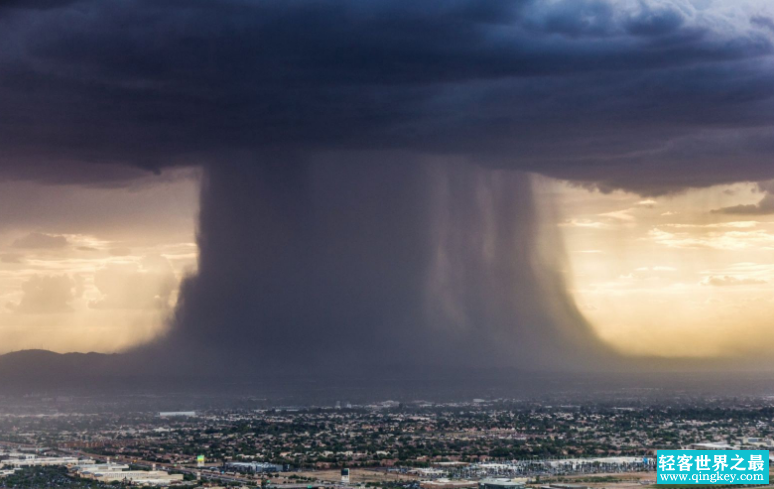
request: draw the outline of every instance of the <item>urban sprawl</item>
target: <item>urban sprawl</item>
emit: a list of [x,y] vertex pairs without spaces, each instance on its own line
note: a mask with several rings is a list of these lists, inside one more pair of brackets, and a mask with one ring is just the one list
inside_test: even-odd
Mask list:
[[129,485],[211,487],[231,486],[293,489],[357,487],[423,489],[519,489],[527,487],[554,489],[623,489],[654,485],[656,449],[692,449],[771,448],[774,443],[774,408],[768,399],[641,405],[590,404],[564,405],[519,401],[478,399],[460,403],[401,402],[389,401],[362,405],[338,402],[330,406],[286,406],[188,411],[137,411],[129,409],[50,410],[33,414],[12,408],[0,417],[0,489],[48,486],[96,489]]

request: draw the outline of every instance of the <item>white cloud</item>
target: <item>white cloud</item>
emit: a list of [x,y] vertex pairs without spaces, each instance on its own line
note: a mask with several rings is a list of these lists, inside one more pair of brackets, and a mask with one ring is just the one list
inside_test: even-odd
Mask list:
[[631,209],[627,209],[599,214],[600,216],[614,219],[622,221],[630,222],[635,220],[634,216],[630,214]]
[[759,248],[764,245],[774,244],[774,235],[762,230],[744,231],[711,232],[698,235],[684,232],[669,232],[654,228],[648,232],[648,237],[658,244],[672,248],[695,249],[740,250],[755,248]]
[[641,272],[645,271],[662,272],[673,272],[677,271],[677,269],[673,267],[665,266],[655,266],[651,267],[640,267],[635,270],[636,271]]
[[765,280],[746,277],[741,277],[729,276],[715,276],[705,277],[701,282],[702,285],[719,286],[734,286],[757,285],[761,285],[769,283]]
[[22,284],[22,298],[18,304],[9,304],[8,309],[20,313],[42,314],[49,313],[59,313],[72,311],[72,302],[81,295],[83,288],[82,282],[78,276],[74,279],[66,275],[37,276],[37,275]]
[[119,264],[111,263],[96,272],[94,276],[94,283],[102,297],[90,302],[90,307],[97,309],[144,309],[151,310],[166,309],[171,306],[170,300],[178,284],[176,277],[168,260],[160,255],[146,257],[137,263],[129,264]]
[[560,226],[565,227],[593,228],[596,229],[604,229],[610,226],[602,222],[585,219],[571,219],[560,224]]
[[673,223],[665,224],[665,226],[676,228],[695,229],[708,228],[706,229],[727,228],[753,228],[760,224],[758,221],[733,221],[733,222],[701,224],[693,223]]

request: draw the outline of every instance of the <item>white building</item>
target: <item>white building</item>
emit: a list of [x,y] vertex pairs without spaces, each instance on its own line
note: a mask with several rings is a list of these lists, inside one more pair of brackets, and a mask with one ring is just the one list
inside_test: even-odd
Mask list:
[[283,471],[283,466],[281,465],[263,462],[227,462],[226,467],[230,469],[242,472],[260,473],[265,472],[279,472]]
[[137,484],[155,485],[162,486],[167,486],[174,482],[183,481],[183,474],[170,474],[164,471],[160,471],[124,470],[125,471],[109,471],[97,472],[90,474],[94,479],[105,482],[123,481],[125,480]]
[[687,448],[697,450],[728,450],[737,449],[737,447],[732,446],[727,443],[707,442],[697,443],[689,444]]
[[479,481],[479,489],[524,489],[525,485],[525,479],[492,478],[486,478]]
[[128,470],[130,467],[126,464],[113,464],[107,463],[105,464],[80,464],[74,467],[77,472],[81,474],[92,474],[97,472],[110,471],[119,471]]
[[49,466],[68,466],[86,463],[94,463],[94,460],[82,459],[75,457],[39,457],[33,454],[11,453],[10,458],[0,462],[0,466],[12,467]]
[[178,412],[161,412],[160,411],[159,416],[163,418],[166,417],[195,417],[196,415],[196,411],[180,411]]
[[141,485],[168,486],[172,483],[182,481],[184,477],[183,474],[169,474],[168,472],[154,469],[149,471],[139,470],[129,470],[129,465],[117,464],[95,464],[93,467],[85,466],[79,469],[80,476],[105,482],[124,481],[129,481],[134,484]]

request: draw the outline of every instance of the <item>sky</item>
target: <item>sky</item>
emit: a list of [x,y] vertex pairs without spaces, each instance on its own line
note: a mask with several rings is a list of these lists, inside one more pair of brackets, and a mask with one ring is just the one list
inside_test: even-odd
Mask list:
[[742,359],[762,368],[773,364],[767,340],[774,180],[774,6],[767,0],[576,0],[330,1],[16,0],[0,3],[0,335],[4,351],[26,348],[126,353],[147,360],[171,355],[178,365],[209,355],[216,368],[285,371],[516,366],[522,368],[589,369],[623,368],[631,358]]
[[687,191],[679,194],[648,198],[625,192],[599,193],[553,181],[545,184],[545,191],[555,195],[564,214],[559,223],[570,258],[568,271],[572,297],[603,340],[626,354],[644,356],[656,354],[669,357],[724,358],[739,356],[765,358],[771,355],[772,333],[770,315],[774,293],[771,261],[774,256],[774,214],[764,208],[769,184],[740,183]]
[[167,320],[175,304],[181,279],[196,270],[195,219],[198,195],[196,170],[183,170],[165,177],[123,188],[43,185],[30,182],[3,182],[0,187],[0,338],[3,352],[37,348],[61,352],[78,351],[117,352],[163,334]]

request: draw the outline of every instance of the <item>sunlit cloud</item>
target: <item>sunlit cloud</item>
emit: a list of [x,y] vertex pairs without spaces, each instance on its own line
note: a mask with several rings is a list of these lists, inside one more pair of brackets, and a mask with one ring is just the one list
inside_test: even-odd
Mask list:
[[16,304],[10,303],[6,306],[13,312],[28,314],[45,314],[69,312],[73,312],[72,302],[83,293],[83,278],[79,276],[72,277],[67,275],[40,276],[36,275],[23,283],[21,287],[22,295],[20,301]]
[[[195,271],[198,249],[194,239],[198,180],[183,175],[177,180],[167,178],[161,186],[136,187],[126,191],[83,188],[51,187],[46,196],[54,193],[49,204],[41,203],[40,216],[50,215],[49,221],[35,222],[35,229],[28,229],[25,221],[4,221],[0,227],[0,353],[27,348],[40,348],[58,351],[94,351],[115,352],[151,340],[164,332],[168,318],[175,306],[181,279]],[[26,193],[35,193],[38,189],[32,184],[0,184],[0,205],[20,187],[27,186]],[[73,210],[65,225],[56,215],[63,206]],[[100,209],[97,218],[90,214],[93,209]],[[127,209],[138,209],[137,214],[127,213]],[[147,219],[150,211],[155,219]]]
[[738,277],[725,275],[726,276],[715,276],[707,277],[700,282],[704,285],[717,286],[733,286],[756,285],[761,285],[769,283],[766,280],[751,278]]
[[648,232],[648,237],[657,244],[673,248],[696,249],[737,250],[749,249],[766,245],[770,246],[774,245],[774,235],[764,230],[746,231],[713,232],[698,236],[687,233],[674,233],[655,228]]
[[676,228],[686,228],[699,229],[703,228],[707,229],[726,228],[753,228],[760,224],[758,221],[732,221],[734,222],[712,223],[669,223],[664,225],[666,226]]
[[622,210],[609,212],[600,214],[600,216],[604,217],[608,217],[617,220],[630,222],[635,220],[637,218],[630,213],[631,209],[625,209],[627,210]]
[[589,228],[596,229],[603,229],[611,227],[607,224],[602,222],[585,219],[572,219],[560,224],[560,226],[569,227]]
[[[564,222],[605,224],[604,232],[588,232],[590,227],[563,225],[561,229],[569,249],[578,251],[569,254],[569,280],[576,303],[602,339],[623,353],[675,357],[718,357],[774,353],[774,333],[770,326],[770,312],[774,304],[774,216],[756,215],[755,219],[729,219],[729,214],[711,213],[712,209],[754,203],[761,198],[755,184],[741,184],[689,191],[659,198],[657,206],[681,211],[652,212],[637,195],[609,195],[556,183],[556,190]],[[633,220],[615,220],[610,214],[618,215],[628,199],[625,215],[635,216]],[[610,221],[600,221],[603,215]]]

